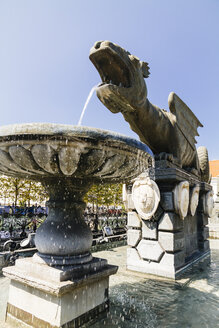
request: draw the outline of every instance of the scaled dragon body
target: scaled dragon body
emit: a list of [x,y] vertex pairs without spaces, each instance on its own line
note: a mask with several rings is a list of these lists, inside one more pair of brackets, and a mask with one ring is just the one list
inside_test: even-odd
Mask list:
[[137,133],[141,141],[147,144],[158,158],[162,158],[171,159],[173,156],[183,168],[187,168],[194,169],[201,177],[201,181],[209,182],[209,171],[207,151],[205,147],[200,147],[197,153],[195,145],[196,143],[195,136],[198,136],[197,128],[203,126],[193,113],[183,101],[173,92],[169,95],[168,101],[170,113],[150,103],[147,97],[147,89],[144,78],[149,77],[149,68],[147,63],[141,61],[119,46],[107,41],[99,41],[91,48],[90,55],[90,59],[97,69],[103,82],[97,87],[97,96],[101,101],[111,112],[116,113],[121,112],[133,131]]

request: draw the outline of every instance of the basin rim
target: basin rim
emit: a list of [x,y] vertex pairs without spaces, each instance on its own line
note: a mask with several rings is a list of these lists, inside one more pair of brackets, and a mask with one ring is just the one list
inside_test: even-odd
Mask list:
[[112,131],[96,128],[84,126],[70,125],[66,124],[50,123],[23,123],[19,124],[13,124],[0,127],[0,141],[6,137],[11,137],[21,135],[43,135],[65,137],[66,139],[77,136],[78,137],[94,139],[105,140],[112,140],[119,141],[123,142],[132,147],[135,147],[139,149],[148,153],[152,157],[154,157],[153,153],[149,147],[145,144],[135,139],[119,133]]

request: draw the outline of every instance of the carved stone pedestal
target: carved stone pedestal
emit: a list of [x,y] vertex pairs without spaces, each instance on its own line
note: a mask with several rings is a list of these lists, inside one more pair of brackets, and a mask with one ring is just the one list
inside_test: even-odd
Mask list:
[[119,267],[108,265],[106,260],[93,258],[93,264],[96,268],[93,273],[78,279],[71,279],[72,270],[71,268],[63,270],[51,267],[42,263],[37,263],[34,258],[23,259],[17,260],[15,267],[8,267],[3,269],[5,276],[9,277],[11,281],[7,306],[6,321],[10,323],[15,323],[22,327],[48,328],[73,327],[78,327],[87,322],[97,317],[102,312],[107,311],[109,302],[108,298],[109,276],[115,273]]
[[[127,269],[171,278],[175,278],[196,262],[206,258],[210,259],[208,224],[208,217],[212,214],[213,201],[213,196],[210,185],[199,181],[198,177],[167,161],[157,161],[153,177],[159,189],[160,195],[160,201],[158,206],[152,212],[151,210],[156,202],[157,194],[156,188],[153,188],[154,192],[154,200],[151,201],[151,184],[145,180],[145,189],[143,197],[139,194],[137,198],[136,185],[141,185],[141,191],[143,188],[144,180],[139,178],[135,184],[127,187],[126,204],[128,211],[128,244],[130,247],[127,251]],[[149,217],[146,213],[151,213]]]

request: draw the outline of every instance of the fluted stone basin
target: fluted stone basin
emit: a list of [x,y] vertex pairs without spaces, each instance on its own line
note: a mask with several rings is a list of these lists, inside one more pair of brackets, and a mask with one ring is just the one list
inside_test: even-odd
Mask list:
[[35,241],[39,256],[50,265],[66,265],[83,264],[92,260],[90,249],[92,242],[92,234],[83,219],[83,211],[85,207],[83,197],[93,183],[116,182],[125,182],[137,176],[149,167],[152,162],[152,153],[146,145],[138,141],[113,132],[90,128],[56,124],[40,123],[22,124],[5,126],[0,128],[0,173],[16,177],[41,181],[48,191],[50,198],[47,204],[49,208],[49,214],[46,220],[37,231]]

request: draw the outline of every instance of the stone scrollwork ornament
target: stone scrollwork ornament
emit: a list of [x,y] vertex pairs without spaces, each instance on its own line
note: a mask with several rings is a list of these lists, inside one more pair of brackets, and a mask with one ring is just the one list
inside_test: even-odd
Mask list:
[[197,184],[197,186],[194,186],[192,190],[190,202],[190,211],[192,216],[194,216],[198,205],[199,199],[199,194],[200,188]]
[[186,217],[187,213],[188,213],[189,201],[189,182],[187,181],[182,181],[175,187],[174,192],[174,205],[176,210],[180,216],[182,218]]
[[151,218],[155,213],[158,207],[158,205],[160,201],[160,194],[159,189],[156,183],[148,177],[142,176],[135,181],[135,182],[132,189],[132,199],[135,207],[138,213],[143,220],[150,220]]
[[204,202],[204,211],[207,216],[208,214],[208,217],[211,217],[213,212],[214,204],[213,193],[214,195],[213,190],[211,190],[205,195]]

